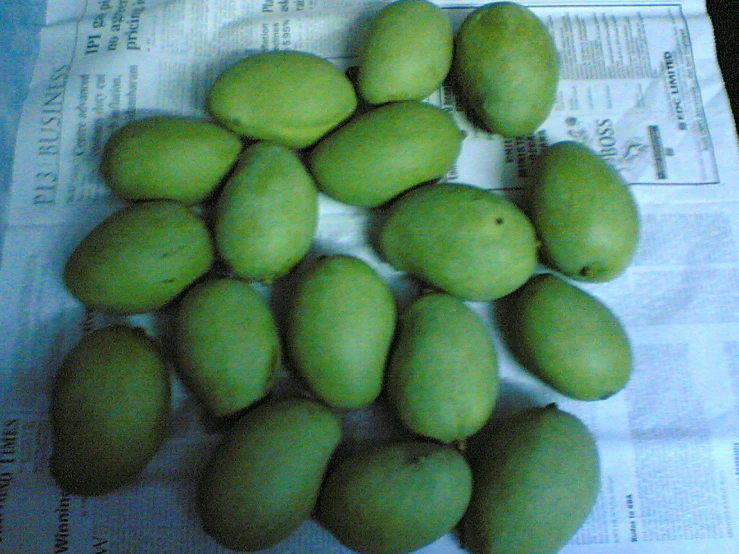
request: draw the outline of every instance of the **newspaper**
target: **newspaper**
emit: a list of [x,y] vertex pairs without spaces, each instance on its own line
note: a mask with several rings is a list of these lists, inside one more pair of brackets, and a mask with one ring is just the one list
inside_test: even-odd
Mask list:
[[[525,1],[549,28],[561,55],[562,77],[554,111],[535,135],[505,140],[473,128],[460,111],[451,90],[442,88],[427,100],[450,111],[467,134],[458,163],[447,177],[519,199],[533,160],[547,144],[570,138],[587,144],[621,171],[638,200],[644,230],[635,261],[624,275],[606,284],[579,285],[607,303],[625,324],[636,354],[633,378],[623,392],[600,402],[578,402],[562,397],[529,375],[513,360],[496,332],[490,303],[469,303],[489,325],[499,354],[502,388],[496,418],[527,405],[553,403],[583,419],[596,436],[602,460],[602,490],[590,517],[562,552],[566,554],[660,554],[739,553],[739,162],[736,131],[715,54],[712,25],[701,0],[641,3],[621,1],[583,2]],[[200,470],[222,434],[205,422],[199,405],[174,373],[174,424],[170,436],[135,484],[100,498],[80,498],[56,487],[47,470],[50,447],[48,405],[51,380],[62,357],[85,332],[110,322],[125,321],[145,326],[155,336],[166,332],[170,313],[121,317],[87,311],[66,292],[60,278],[67,255],[92,227],[124,204],[111,197],[98,172],[101,148],[113,131],[128,122],[155,113],[205,116],[205,95],[219,72],[236,60],[261,50],[292,49],[315,52],[344,69],[352,66],[369,19],[385,2],[372,0],[39,0],[34,16],[45,13],[29,78],[20,116],[2,113],[4,127],[17,125],[11,179],[0,191],[2,216],[0,266],[0,553],[22,554],[50,552],[169,553],[226,552],[202,531],[193,499]],[[369,212],[323,198],[314,252],[349,253],[368,261],[393,285],[401,308],[416,291],[411,281],[380,260],[364,238]],[[346,442],[353,447],[402,435],[380,403],[345,416]],[[271,553],[349,552],[315,522],[309,520]],[[440,1],[455,26],[480,2]],[[420,551],[428,554],[464,552],[451,533]],[[299,386],[286,375],[277,391],[287,394]],[[279,289],[260,288],[265,295],[279,295]]]

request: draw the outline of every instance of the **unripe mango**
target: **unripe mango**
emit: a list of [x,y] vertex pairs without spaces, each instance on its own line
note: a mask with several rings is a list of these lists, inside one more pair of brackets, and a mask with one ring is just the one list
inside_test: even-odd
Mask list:
[[541,274],[534,277],[506,300],[510,335],[510,347],[525,367],[561,393],[579,400],[598,400],[607,398],[624,388],[631,374],[633,362],[631,349],[627,334],[616,317],[605,304],[584,291],[551,274]]
[[386,361],[395,329],[396,311],[394,300],[389,288],[379,275],[368,265],[358,258],[337,255],[322,258],[302,276],[295,289],[293,302],[288,313],[286,335],[286,348],[294,368],[312,390],[325,402],[337,408],[354,409],[371,404],[381,392]]
[[453,49],[453,33],[449,19],[441,8],[425,0],[398,0],[385,6],[375,17],[361,50],[358,68],[358,86],[360,94],[371,104],[380,104],[393,101],[412,100],[422,100],[440,87],[450,69]]
[[100,223],[81,241],[68,258],[64,270],[64,282],[70,292],[86,306],[100,311],[119,313],[141,313],[160,309],[171,301],[208,270],[214,258],[214,249],[209,232],[203,220],[183,204],[169,200],[155,200],[136,203],[122,209]]
[[288,272],[308,252],[315,233],[318,216],[318,191],[311,176],[299,158],[290,149],[276,143],[258,142],[244,152],[235,171],[226,184],[217,202],[214,231],[216,246],[221,257],[236,274],[248,280],[270,282]]
[[311,145],[350,116],[356,108],[357,100],[353,85],[340,69],[327,60],[310,53],[290,50],[265,52],[249,56],[224,71],[215,82],[208,95],[208,107],[211,114],[222,124],[236,133],[252,139],[278,142],[290,148],[304,148]]
[[556,554],[578,530],[590,513],[600,490],[600,466],[596,442],[587,427],[576,417],[560,410],[553,404],[543,408],[529,408],[493,425],[490,434],[482,438],[470,461],[473,472],[473,490],[470,504],[461,524],[462,545],[473,554]]
[[281,366],[281,350],[279,337],[274,319],[266,302],[249,284],[235,279],[218,279],[200,283],[187,292],[178,306],[175,324],[175,347],[179,366],[188,384],[213,417],[223,417],[233,414],[265,396],[272,387]]
[[594,282],[608,281],[623,273],[632,260],[638,245],[640,227],[638,209],[630,190],[617,171],[588,147],[572,141],[563,141],[548,147],[539,159],[529,186],[528,211],[541,242],[541,255],[544,263],[573,279]]
[[330,410],[319,404],[304,398],[266,402],[247,412],[227,434],[212,455],[199,483],[198,504],[204,528],[222,546],[235,550],[252,552],[270,548],[285,539],[310,517],[316,503],[327,465],[341,438],[341,422]]
[[414,433],[444,442],[460,440],[478,431],[491,415],[499,394],[499,383],[496,353],[488,332],[481,319],[459,299],[445,294],[430,294],[417,300],[403,313],[387,369],[387,384],[388,400],[403,423]]
[[157,451],[165,437],[170,425],[170,376],[158,347],[142,329],[118,324],[98,329],[84,336],[65,357],[54,381],[50,410],[53,443],[50,464],[51,474],[65,491],[80,495],[103,495],[134,481]]
[[466,300],[486,301],[504,296],[522,285],[532,273],[537,263],[537,243],[533,227],[525,214],[511,202],[497,194],[467,185],[444,183],[423,185],[409,192],[390,205],[386,219],[379,229],[379,250],[386,260],[398,269],[407,271],[433,286]]
[[456,34],[454,59],[452,70],[457,91],[475,121],[491,132],[508,138],[533,133],[545,120],[553,108],[559,79],[559,64],[556,46],[546,27],[529,8],[514,2],[493,2],[476,9],[465,18]]
[[209,121],[170,116],[154,116],[132,122],[117,130],[106,143],[102,156],[101,171],[105,181],[117,196],[129,200],[172,199],[188,205],[199,203],[210,196],[234,164],[242,147],[241,141],[237,135]]
[[317,144],[309,159],[309,166],[321,190],[334,199],[352,205],[368,207],[378,206],[416,185],[443,177],[452,167],[460,151],[464,135],[457,127],[451,115],[439,108],[422,102],[407,101],[387,104],[369,111],[353,119]]
[[432,443],[409,441],[371,446],[339,463],[327,478],[319,499],[317,513],[319,521],[346,546],[363,554],[399,554],[414,551],[436,540],[451,530],[461,518],[469,502],[472,484],[470,468],[462,455],[453,448]]

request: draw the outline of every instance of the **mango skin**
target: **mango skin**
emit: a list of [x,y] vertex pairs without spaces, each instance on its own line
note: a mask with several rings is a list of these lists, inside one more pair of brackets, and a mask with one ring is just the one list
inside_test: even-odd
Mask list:
[[67,289],[86,306],[104,312],[128,314],[148,312],[163,308],[209,269],[214,259],[214,249],[210,234],[203,220],[183,204],[169,200],[151,200],[130,205],[108,217],[92,230],[75,248],[65,264],[63,276]]
[[425,0],[398,0],[385,6],[375,17],[361,50],[358,68],[358,88],[361,96],[371,104],[381,104],[392,101],[413,100],[422,100],[440,87],[451,67],[453,51],[453,33],[449,19],[441,8]]
[[390,103],[373,109],[353,119],[318,143],[310,155],[308,163],[320,189],[333,199],[355,206],[377,207],[416,185],[441,178],[451,169],[460,151],[464,134],[457,127],[451,115],[439,108],[422,102],[407,101]]
[[280,339],[274,318],[265,300],[247,283],[234,279],[215,279],[197,284],[184,295],[177,308],[175,323],[175,350],[179,367],[189,386],[203,403],[211,417],[229,416],[261,399],[271,390],[281,366],[281,352]]
[[409,306],[402,316],[388,366],[386,387],[390,404],[404,425],[417,434],[444,442],[460,440],[478,431],[490,417],[499,395],[499,379],[496,353],[488,332],[481,319],[459,299],[445,294],[431,294],[422,297]]
[[396,309],[392,294],[388,286],[372,268],[360,259],[348,256],[335,255],[322,258],[302,276],[295,288],[293,301],[288,314],[285,333],[286,349],[293,367],[309,387],[321,400],[334,407],[342,409],[354,409],[370,405],[382,390],[386,362],[392,341],[396,322]]
[[171,420],[170,397],[170,376],[158,347],[142,329],[121,325],[110,325],[96,330],[84,336],[66,355],[58,371],[53,385],[50,409],[53,445],[50,460],[51,474],[62,489],[73,494],[87,496],[107,494],[134,481],[156,453],[167,434]]
[[463,21],[456,34],[452,73],[456,88],[475,121],[491,132],[507,138],[534,133],[548,116],[554,106],[559,78],[559,61],[555,44],[547,29],[531,10],[514,2],[493,2],[474,10]]
[[217,201],[214,230],[215,241],[219,255],[237,275],[247,280],[270,282],[290,271],[309,250],[315,233],[318,219],[318,191],[312,178],[300,159],[288,148],[277,143],[257,142],[245,150],[236,169],[226,184]]
[[339,463],[327,478],[318,502],[317,519],[344,545],[362,554],[395,554],[414,551],[436,540],[451,530],[462,517],[470,499],[472,484],[471,471],[463,456],[453,448],[432,443],[408,441],[370,446]]
[[101,171],[105,181],[114,193],[121,198],[128,200],[170,199],[179,201],[187,205],[193,205],[209,198],[233,166],[242,148],[242,143],[237,135],[209,121],[169,116],[154,116],[132,122],[117,130],[106,143],[102,154]]
[[591,282],[603,282],[611,280],[623,273],[630,264],[638,246],[640,227],[638,208],[629,188],[615,169],[588,147],[572,141],[563,141],[552,145],[546,149],[539,159],[529,186],[527,210],[541,240],[541,256],[545,264],[573,279]]
[[328,61],[316,55],[298,51],[270,51],[249,56],[222,72],[208,93],[208,109],[213,117],[235,133],[252,139],[278,142],[292,149],[307,148],[352,115],[357,106],[357,98],[352,84],[342,71]]
[[526,409],[501,421],[484,437],[470,461],[473,472],[473,491],[470,504],[461,524],[462,545],[473,554],[556,554],[587,520],[600,490],[600,461],[595,440],[585,425],[576,417],[560,410],[553,404],[543,408]]
[[430,285],[466,300],[487,301],[505,296],[523,284],[536,268],[538,245],[533,226],[524,213],[511,202],[499,195],[467,185],[444,183],[433,183],[416,188],[391,204],[384,222],[379,229],[377,247],[384,258],[397,269],[407,271]]
[[525,367],[562,394],[578,400],[600,400],[610,397],[625,387],[631,375],[633,363],[631,347],[625,330],[616,317],[605,304],[584,291],[551,274],[541,274],[534,277],[513,294],[509,300],[510,340],[511,349]]
[[287,399],[278,401],[268,401],[247,412],[225,436],[212,455],[199,483],[198,504],[204,530],[223,546],[234,550],[251,552],[267,549],[285,539],[309,518],[317,500],[328,462],[341,439],[341,422],[328,408],[307,399]]

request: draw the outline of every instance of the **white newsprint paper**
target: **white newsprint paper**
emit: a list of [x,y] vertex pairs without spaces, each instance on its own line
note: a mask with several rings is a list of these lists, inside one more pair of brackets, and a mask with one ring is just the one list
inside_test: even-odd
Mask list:
[[[529,405],[553,403],[583,419],[597,439],[602,465],[602,489],[591,516],[562,552],[566,554],[735,554],[739,552],[739,162],[736,130],[716,56],[712,23],[701,0],[658,2],[524,1],[547,26],[559,50],[562,72],[556,104],[548,119],[534,135],[507,140],[473,128],[446,86],[426,100],[451,112],[466,134],[459,160],[446,179],[482,187],[519,201],[533,161],[547,144],[572,139],[588,145],[619,170],[638,199],[643,235],[634,262],[623,275],[606,284],[579,285],[605,302],[624,323],[633,346],[636,367],[626,389],[602,402],[579,402],[561,396],[524,371],[511,356],[496,331],[491,303],[469,303],[489,326],[498,351],[502,390],[495,418]],[[65,290],[60,274],[70,252],[90,229],[124,204],[111,196],[98,171],[101,149],[112,132],[128,122],[154,114],[205,116],[206,93],[220,71],[243,57],[261,51],[291,49],[317,53],[344,69],[352,67],[369,19],[387,2],[369,0],[40,0],[5,18],[2,29],[16,33],[5,54],[17,62],[17,75],[0,106],[7,154],[0,204],[0,550],[7,554],[74,553],[226,553],[202,530],[193,496],[201,470],[223,431],[208,424],[200,406],[172,369],[174,425],[160,451],[134,483],[97,499],[77,497],[61,491],[49,475],[50,432],[48,417],[50,386],[61,359],[84,333],[110,322],[125,321],[144,326],[156,338],[166,333],[170,312],[121,318],[88,311]],[[411,280],[382,261],[365,238],[370,212],[321,197],[320,223],[310,257],[320,253],[350,253],[365,260],[393,285],[401,310],[419,289]],[[345,414],[346,444],[354,447],[403,435],[380,402],[370,408]],[[350,553],[312,519],[270,553]],[[456,27],[480,2],[439,1]],[[464,553],[452,533],[421,550],[425,554]],[[298,385],[287,373],[276,394],[292,393]],[[259,288],[274,300],[288,285]]]

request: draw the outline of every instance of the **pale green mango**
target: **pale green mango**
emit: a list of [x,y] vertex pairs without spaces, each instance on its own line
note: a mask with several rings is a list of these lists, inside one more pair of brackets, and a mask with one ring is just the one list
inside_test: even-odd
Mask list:
[[253,552],[269,548],[284,540],[309,518],[315,506],[328,463],[341,438],[341,422],[329,409],[305,398],[266,402],[247,412],[227,434],[212,455],[199,483],[198,504],[204,530],[221,545],[232,550]]
[[252,139],[278,142],[290,148],[304,148],[310,146],[350,116],[356,108],[357,100],[353,85],[340,69],[324,58],[305,52],[286,50],[265,52],[249,56],[222,72],[208,93],[208,109],[215,119],[236,133]]
[[478,431],[492,414],[499,392],[498,365],[494,347],[487,329],[480,318],[460,300],[446,294],[430,294],[420,298],[408,307],[400,319],[399,330],[393,346],[387,371],[387,396],[391,406],[406,427],[417,434],[444,442],[458,441]]
[[537,243],[533,227],[524,213],[508,200],[497,194],[467,185],[446,183],[436,183],[422,186],[409,192],[390,205],[386,219],[379,229],[378,247],[385,259],[398,269],[406,271],[435,287],[466,300],[486,301],[504,296],[522,285],[532,273],[537,263]]
[[233,166],[242,147],[241,141],[237,135],[209,121],[170,116],[154,116],[132,122],[117,130],[107,142],[102,153],[101,172],[107,184],[117,196],[129,200],[172,199],[188,205],[196,204],[210,197],[216,188]]
[[219,255],[236,274],[248,280],[270,282],[288,272],[309,250],[315,233],[318,217],[318,191],[312,178],[299,158],[285,146],[268,142],[259,142],[249,147],[244,153],[235,171],[228,181],[219,197],[216,208],[214,234]]
[[462,545],[473,554],[555,554],[566,544],[586,520],[594,505],[600,489],[600,466],[596,442],[587,427],[576,417],[560,410],[553,404],[543,408],[530,408],[496,423],[488,436],[483,437],[477,451],[472,454],[470,462],[473,472],[473,490],[470,504],[461,524]]
[[608,398],[625,387],[632,372],[633,360],[628,336],[619,321],[607,306],[586,292],[551,274],[541,274],[533,278],[512,295],[506,311],[510,326],[510,346],[525,367],[561,393],[579,400],[598,400]]
[[439,108],[422,102],[407,101],[387,104],[364,113],[325,138],[315,148],[308,159],[309,166],[321,190],[334,199],[352,205],[368,207],[378,206],[416,185],[443,177],[452,167],[460,151],[464,135],[457,127],[451,115]]
[[343,409],[355,409],[371,404],[381,392],[386,361],[395,329],[396,311],[394,300],[388,286],[372,268],[358,258],[337,255],[322,258],[303,275],[296,286],[286,322],[286,349],[293,367],[315,394],[329,405]]
[[367,36],[362,46],[358,67],[358,89],[363,98],[373,105],[394,101],[411,100],[422,100],[439,88],[450,70],[453,52],[453,34],[449,18],[441,8],[425,0],[398,0],[385,6],[374,18]]
[[171,417],[170,400],[170,376],[158,347],[142,329],[118,324],[98,329],[84,336],[66,355],[58,371],[53,385],[50,408],[52,437],[51,474],[63,490],[76,495],[102,495],[120,488],[134,481],[158,450],[169,429]]
[[444,442],[461,440],[479,430],[491,416],[499,394],[499,379],[496,353],[488,331],[479,316],[457,298],[444,294],[430,294],[415,301],[402,315],[388,365],[386,387],[390,404],[406,427],[417,434]]
[[178,305],[175,323],[175,348],[179,366],[189,386],[203,403],[209,414],[215,417],[229,416],[262,398],[271,390],[281,366],[281,353],[280,340],[274,318],[265,300],[247,283],[233,279],[218,279],[200,283],[188,291]]
[[508,137],[530,134],[537,130],[551,112],[555,101],[559,77],[559,65],[557,49],[546,27],[529,8],[514,2],[492,2],[476,9],[467,16],[457,31],[452,72],[457,90],[475,122],[482,125],[490,132]]
[[438,539],[450,531],[462,517],[470,499],[472,484],[471,471],[463,456],[453,448],[428,442],[409,442],[372,445],[339,463],[326,479],[317,507],[317,519],[346,546],[362,554],[398,554],[414,551]]
[[153,311],[164,307],[210,268],[214,258],[214,249],[209,232],[203,220],[183,204],[169,200],[151,200],[133,204],[113,214],[98,225],[81,241],[68,258],[64,270],[64,282],[70,292],[86,306],[103,312],[126,313],[139,313]]
[[529,213],[541,242],[541,255],[544,263],[573,279],[594,282],[608,281],[623,273],[632,260],[638,245],[640,229],[638,209],[630,190],[617,171],[588,147],[575,142],[563,141],[548,147],[541,156],[529,186]]

